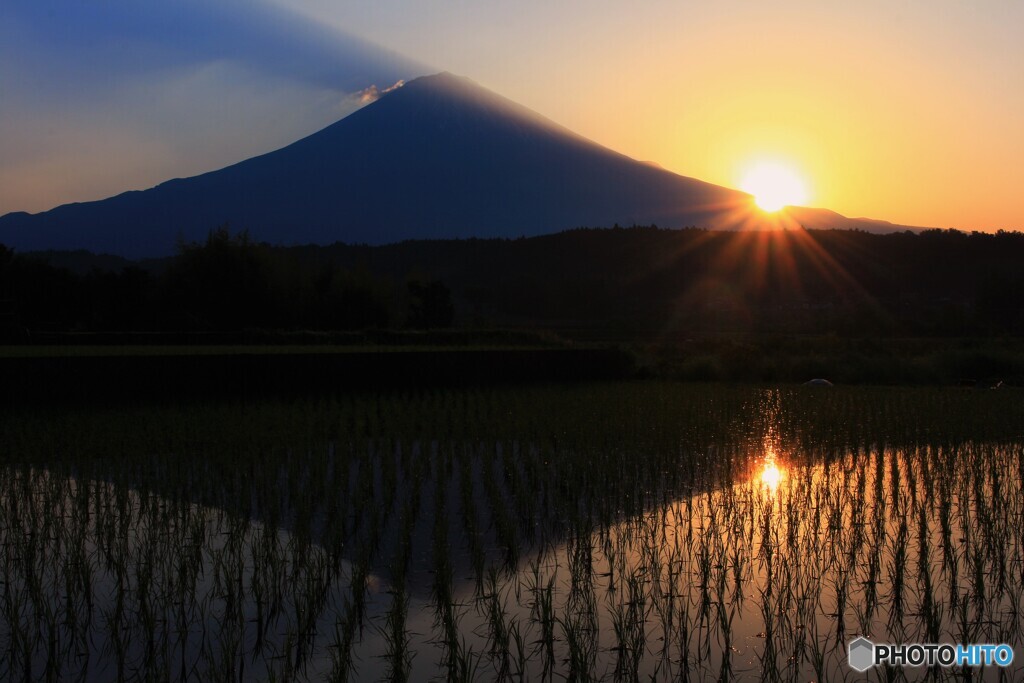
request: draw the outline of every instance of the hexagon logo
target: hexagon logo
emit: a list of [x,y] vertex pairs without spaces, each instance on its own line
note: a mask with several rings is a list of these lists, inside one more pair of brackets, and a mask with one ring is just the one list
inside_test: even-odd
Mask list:
[[859,637],[848,644],[848,656],[849,666],[853,669],[859,672],[863,672],[874,666],[874,646],[872,642],[863,637]]

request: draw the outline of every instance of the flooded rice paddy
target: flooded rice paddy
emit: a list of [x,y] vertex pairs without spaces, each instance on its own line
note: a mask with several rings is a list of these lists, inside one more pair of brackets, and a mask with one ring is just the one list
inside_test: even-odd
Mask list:
[[626,383],[350,396],[330,400],[132,407],[4,416],[2,437],[10,449],[0,476],[0,680],[48,680],[1021,680],[1023,668],[876,668],[859,675],[847,666],[847,643],[862,634],[877,642],[1008,643],[1021,653],[1024,585],[1024,408],[1016,393],[891,389],[793,389]]

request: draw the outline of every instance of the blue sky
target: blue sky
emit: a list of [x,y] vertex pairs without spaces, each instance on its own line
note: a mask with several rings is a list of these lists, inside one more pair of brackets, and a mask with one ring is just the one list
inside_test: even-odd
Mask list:
[[168,178],[204,172],[279,147],[335,121],[358,106],[350,94],[374,84],[382,88],[398,80],[430,72],[430,68],[283,7],[254,0],[148,2],[135,0],[70,1],[64,0],[5,0],[0,6],[0,196],[0,213],[16,210],[40,211],[59,203],[100,198],[126,190],[149,187]]
[[584,0],[459,1],[451,0],[344,2],[337,0],[4,0],[0,5],[0,212],[44,210],[61,203],[96,199],[217,168],[283,146],[340,118],[357,107],[352,92],[442,70],[465,75],[613,149],[707,181],[734,187],[754,164],[780,161],[802,176],[812,205],[906,224],[974,229],[1024,229],[1024,202],[1019,201],[1024,153],[1024,51],[1021,47],[1024,5],[1020,0],[863,0],[855,4],[812,0],[724,0],[720,2]]

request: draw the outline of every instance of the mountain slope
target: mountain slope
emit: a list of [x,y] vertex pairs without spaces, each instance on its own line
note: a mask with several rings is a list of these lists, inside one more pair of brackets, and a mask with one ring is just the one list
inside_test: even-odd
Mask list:
[[[102,201],[64,205],[40,214],[9,214],[0,219],[0,241],[20,249],[86,249],[132,257],[171,254],[178,238],[201,240],[209,230],[228,221],[234,229],[248,228],[255,239],[280,244],[347,242],[381,244],[413,238],[500,237],[541,234],[577,226],[601,226],[657,223],[663,227],[702,226],[720,228],[758,227],[761,216],[751,211],[749,195],[668,172],[613,152],[465,79],[445,73],[417,79],[336,123],[285,148],[197,177],[171,180],[149,190],[128,192]],[[822,215],[803,208],[807,220]]]

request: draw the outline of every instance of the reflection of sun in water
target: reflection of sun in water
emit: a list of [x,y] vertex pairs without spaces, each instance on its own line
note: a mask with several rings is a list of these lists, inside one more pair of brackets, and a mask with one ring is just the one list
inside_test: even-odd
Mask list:
[[740,189],[753,195],[758,206],[766,212],[775,212],[786,206],[806,204],[807,194],[803,180],[788,166],[775,162],[762,161],[749,167],[741,178],[739,185]]
[[773,457],[768,457],[760,474],[761,483],[772,492],[776,491],[784,475],[783,471],[777,465]]

